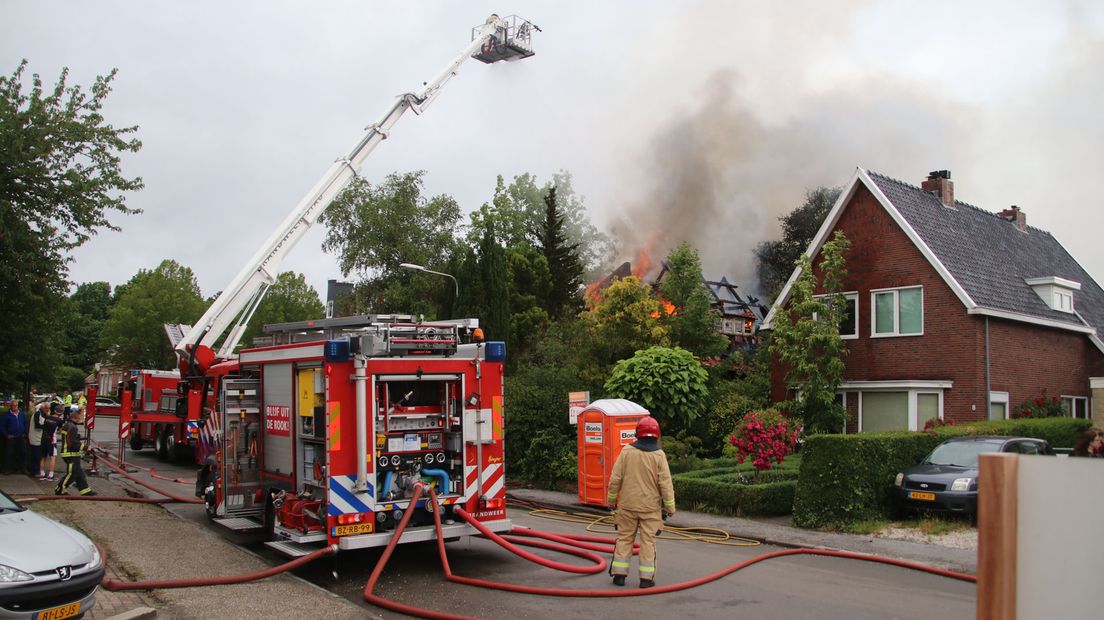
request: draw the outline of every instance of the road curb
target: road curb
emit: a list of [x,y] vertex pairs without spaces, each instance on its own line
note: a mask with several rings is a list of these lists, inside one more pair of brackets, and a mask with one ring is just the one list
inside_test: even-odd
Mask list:
[[123,613],[111,616],[105,620],[142,620],[150,618],[155,618],[157,613],[155,609],[148,607],[138,607]]

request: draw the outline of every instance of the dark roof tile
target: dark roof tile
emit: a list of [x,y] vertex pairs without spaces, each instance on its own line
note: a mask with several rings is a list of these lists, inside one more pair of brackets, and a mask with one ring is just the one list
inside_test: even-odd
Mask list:
[[[1104,291],[1050,233],[1031,226],[1024,233],[1013,223],[997,215],[959,201],[951,208],[944,206],[938,197],[920,188],[871,171],[870,177],[976,304],[982,307],[1065,323],[1094,326],[1100,335],[1104,335]],[[1081,283],[1081,290],[1074,292],[1074,309],[1084,319],[1085,324],[1075,316],[1049,308],[1024,280],[1032,278],[1054,276]]]

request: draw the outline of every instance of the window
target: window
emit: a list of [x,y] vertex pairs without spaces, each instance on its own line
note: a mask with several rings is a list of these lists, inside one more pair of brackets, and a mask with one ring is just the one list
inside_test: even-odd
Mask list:
[[1061,405],[1064,415],[1082,419],[1088,419],[1088,401],[1087,397],[1071,396],[1062,396],[1061,401]]
[[923,300],[922,287],[905,288],[876,291],[872,291],[872,305],[874,309],[872,316],[872,336],[879,337],[923,334]]
[[989,420],[1003,420],[1008,418],[1008,404],[1009,396],[1008,392],[997,392],[995,391],[990,393],[989,404]]
[[[839,333],[842,339],[856,339],[858,336],[858,292],[840,293],[845,305],[841,313],[841,318],[839,328]],[[827,302],[827,295],[818,295],[814,298],[823,299]],[[814,320],[817,320],[816,314],[814,312]]]
[[940,420],[939,403],[940,395],[937,393],[918,393],[916,397],[917,401],[917,419],[918,429],[921,431],[929,420]]
[[1055,288],[1054,292],[1053,309],[1069,313],[1073,313],[1073,301],[1072,292]]
[[866,432],[909,430],[909,419],[908,392],[863,392],[861,399],[861,431]]
[[922,430],[929,420],[942,420],[943,416],[942,388],[929,385],[901,385],[896,389],[880,389],[860,392],[858,401],[859,407],[858,432],[871,432],[905,430]]
[[1048,307],[1054,310],[1067,313],[1073,313],[1073,292],[1081,290],[1081,283],[1054,276],[1056,277],[1043,277],[1026,279],[1025,281]]

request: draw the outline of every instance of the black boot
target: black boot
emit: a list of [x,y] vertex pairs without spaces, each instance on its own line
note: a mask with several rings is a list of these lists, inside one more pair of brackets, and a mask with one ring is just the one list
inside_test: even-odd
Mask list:
[[617,586],[624,586],[626,582],[626,575],[613,575],[613,584]]
[[650,579],[645,579],[641,578],[639,583],[639,587],[643,589],[646,588],[651,588],[655,586],[654,580]]

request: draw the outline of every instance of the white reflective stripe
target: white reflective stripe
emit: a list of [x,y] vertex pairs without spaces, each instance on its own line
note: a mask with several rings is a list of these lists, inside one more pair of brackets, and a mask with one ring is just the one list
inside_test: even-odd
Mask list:
[[[485,496],[493,498],[504,488],[505,479],[505,475],[499,475],[497,481],[494,482],[490,488],[485,487]],[[484,484],[495,475],[502,468],[502,464],[491,464],[484,472]]]

